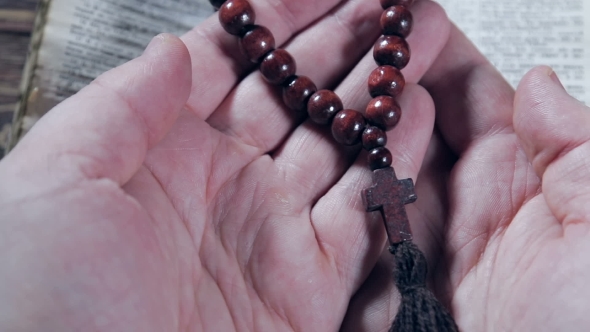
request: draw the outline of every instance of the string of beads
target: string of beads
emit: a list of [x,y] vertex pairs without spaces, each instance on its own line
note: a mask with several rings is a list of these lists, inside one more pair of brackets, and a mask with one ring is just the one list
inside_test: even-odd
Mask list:
[[[380,20],[382,35],[374,45],[373,56],[378,67],[369,74],[368,91],[372,98],[363,114],[355,110],[345,109],[341,100],[334,92],[326,89],[319,90],[309,77],[296,75],[297,66],[293,57],[285,49],[276,49],[273,35],[266,27],[255,24],[256,15],[248,0],[209,0],[219,12],[219,21],[227,32],[238,37],[240,49],[247,59],[259,65],[259,70],[264,78],[271,84],[282,86],[284,103],[290,109],[297,112],[307,112],[311,120],[320,125],[331,125],[332,138],[344,145],[355,145],[360,143],[368,152],[368,164],[374,175],[374,179],[392,187],[382,188],[378,183],[362,192],[368,211],[381,210],[396,264],[394,278],[402,297],[399,311],[390,330],[395,332],[458,331],[451,316],[426,287],[427,268],[424,256],[411,241],[411,233],[403,205],[414,201],[417,197],[413,192],[413,183],[411,179],[397,180],[392,165],[392,154],[385,146],[387,142],[386,131],[393,129],[401,119],[402,111],[395,98],[402,92],[405,86],[405,80],[401,71],[410,61],[410,48],[405,39],[411,32],[413,23],[412,13],[408,9],[415,0],[380,0],[383,11]],[[383,197],[375,197],[375,193],[381,193]],[[390,191],[383,195],[382,189]],[[391,202],[383,203],[383,198]],[[367,198],[372,204],[367,205]]]
[[370,74],[368,82],[369,93],[373,98],[368,105],[364,114],[355,110],[344,108],[341,99],[332,91],[324,89],[320,91],[309,77],[296,75],[296,61],[286,50],[276,48],[274,37],[268,28],[255,24],[256,15],[248,0],[229,0],[225,1],[211,0],[212,5],[219,9],[219,19],[222,26],[228,33],[239,37],[240,50],[248,60],[259,65],[259,69],[262,75],[269,83],[283,87],[283,99],[286,106],[293,111],[307,112],[311,120],[320,125],[331,125],[332,134],[335,140],[344,145],[354,145],[362,143],[363,148],[369,151],[368,164],[372,170],[389,167],[392,162],[391,152],[386,148],[387,138],[385,131],[390,130],[398,124],[403,111],[395,99],[404,89],[405,80],[401,71],[410,61],[410,49],[405,39],[412,30],[412,14],[407,8],[414,0],[380,0],[384,10],[380,21],[383,33],[374,46],[373,55],[378,67]]

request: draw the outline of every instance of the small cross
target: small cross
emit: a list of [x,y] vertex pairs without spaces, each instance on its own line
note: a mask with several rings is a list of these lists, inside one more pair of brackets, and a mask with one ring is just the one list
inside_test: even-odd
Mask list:
[[373,186],[363,190],[362,194],[365,205],[368,212],[380,210],[384,221],[389,241],[391,245],[412,239],[412,235],[405,208],[405,204],[416,202],[417,197],[414,191],[414,185],[412,179],[397,180],[393,167],[388,168],[373,170]]

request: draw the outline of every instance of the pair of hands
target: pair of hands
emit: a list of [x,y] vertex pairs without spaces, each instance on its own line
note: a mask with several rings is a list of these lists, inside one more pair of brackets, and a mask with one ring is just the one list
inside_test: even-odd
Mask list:
[[[167,35],[156,37],[143,56],[109,72],[46,115],[0,165],[0,324],[2,331],[190,331],[252,330],[259,331],[385,331],[390,326],[398,301],[391,276],[391,255],[384,253],[385,236],[381,220],[363,210],[360,193],[371,181],[363,153],[357,158],[359,148],[345,149],[333,143],[327,128],[319,128],[284,109],[278,89],[268,85],[238,53],[234,38],[225,34],[214,16],[180,39]],[[414,56],[404,73],[409,84],[400,99],[404,114],[398,127],[388,134],[398,176],[416,178],[419,200],[408,208],[416,243],[426,252],[436,293],[450,307],[462,331],[535,330],[571,331],[590,326],[587,278],[590,274],[589,204],[584,201],[590,193],[590,113],[566,93],[549,67],[536,68],[524,77],[516,93],[451,23],[437,4],[420,0],[412,9],[416,25],[409,39]],[[290,39],[287,49],[296,57],[300,74],[309,76],[321,87],[335,87],[347,107],[362,110],[367,103],[366,78],[375,65],[369,51],[378,33],[379,1],[251,0],[261,23],[272,30],[279,45]]]

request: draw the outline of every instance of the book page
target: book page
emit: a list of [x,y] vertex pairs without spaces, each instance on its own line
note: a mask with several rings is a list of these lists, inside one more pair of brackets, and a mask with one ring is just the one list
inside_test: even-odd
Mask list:
[[191,29],[215,11],[207,0],[42,0],[41,13],[37,20],[37,45],[32,46],[39,51],[33,51],[21,89],[24,97],[15,117],[12,145],[29,130],[36,121],[50,109],[66,98],[74,94],[102,73],[140,55],[153,37],[160,33],[165,32],[181,35]]
[[515,88],[525,73],[536,65],[549,65],[554,69],[568,92],[578,99],[590,106],[590,1],[585,0],[436,0],[445,8],[449,16],[457,25],[491,61]]
[[[32,52],[21,88],[23,98],[16,112],[12,140],[12,146],[27,132],[38,119],[56,104],[79,90],[101,73],[140,55],[153,36],[165,31],[180,35],[189,30],[213,12],[208,0],[41,0],[41,13],[37,19]],[[575,97],[590,105],[590,0],[436,0],[446,9],[450,17],[502,73],[512,85],[516,86],[524,74],[534,66],[544,64],[554,68],[568,91]]]

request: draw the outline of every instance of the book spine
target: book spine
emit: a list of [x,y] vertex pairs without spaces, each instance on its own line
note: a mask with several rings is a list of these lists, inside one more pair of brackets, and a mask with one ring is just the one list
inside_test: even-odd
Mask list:
[[26,114],[27,106],[36,97],[37,88],[32,86],[33,78],[38,62],[39,49],[43,40],[44,28],[47,22],[48,13],[51,5],[51,0],[41,0],[38,5],[37,14],[35,18],[33,30],[26,61],[20,86],[19,88],[20,94],[19,102],[17,102],[14,113],[11,134],[5,154],[7,154],[18,142],[21,136],[23,125],[23,120]]

